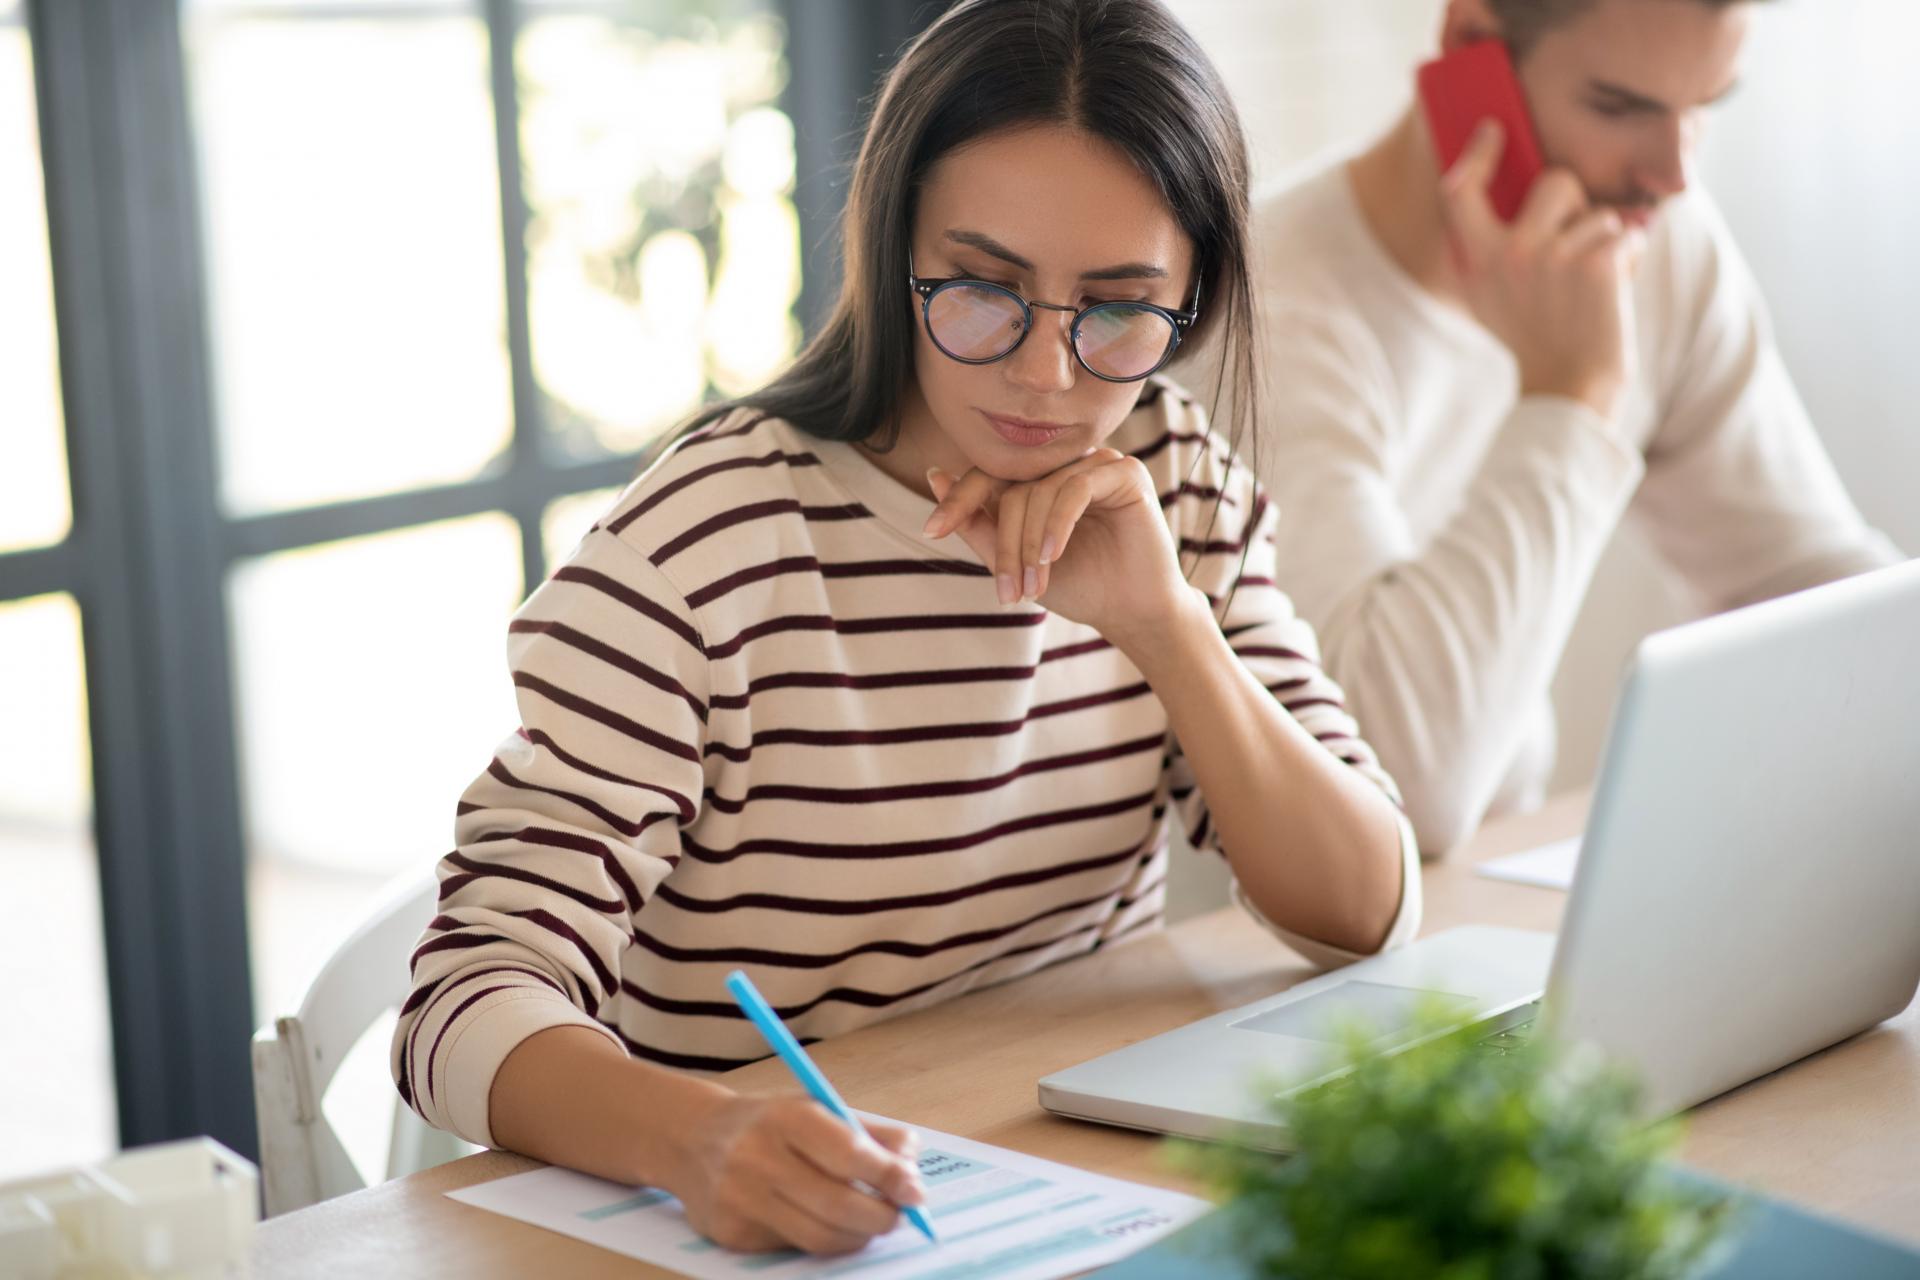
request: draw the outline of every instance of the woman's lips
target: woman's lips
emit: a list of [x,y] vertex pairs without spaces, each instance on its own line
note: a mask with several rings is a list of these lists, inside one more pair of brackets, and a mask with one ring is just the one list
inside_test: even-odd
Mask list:
[[982,415],[1001,438],[1011,444],[1027,447],[1044,445],[1057,439],[1072,429],[1070,424],[1059,424],[1033,421],[993,414],[982,410]]

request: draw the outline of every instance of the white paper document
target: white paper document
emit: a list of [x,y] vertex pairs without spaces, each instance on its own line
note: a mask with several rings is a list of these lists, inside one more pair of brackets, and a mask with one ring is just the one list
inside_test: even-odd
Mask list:
[[1477,864],[1475,871],[1484,877],[1559,890],[1570,890],[1577,867],[1581,837],[1575,836],[1519,853],[1496,858]]
[[1210,1210],[1207,1201],[1088,1172],[923,1128],[919,1165],[938,1242],[930,1243],[905,1221],[855,1254],[817,1259],[800,1253],[736,1254],[714,1245],[689,1227],[679,1202],[666,1191],[625,1186],[560,1168],[545,1168],[446,1193],[455,1200],[576,1238],[702,1280],[820,1280],[841,1277],[870,1280],[1050,1280],[1117,1261]]

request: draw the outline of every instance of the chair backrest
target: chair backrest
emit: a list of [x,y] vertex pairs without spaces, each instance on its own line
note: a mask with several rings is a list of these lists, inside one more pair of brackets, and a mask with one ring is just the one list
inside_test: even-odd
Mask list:
[[[343,1060],[376,1019],[399,1005],[407,993],[408,958],[436,904],[437,880],[430,872],[405,876],[385,888],[370,913],[324,964],[306,994],[298,1013],[261,1028],[253,1038],[252,1061],[265,1213],[272,1216],[363,1187],[365,1182],[324,1115],[321,1103]],[[456,1137],[431,1128],[401,1102],[396,1091],[387,1177],[399,1176],[477,1150]]]

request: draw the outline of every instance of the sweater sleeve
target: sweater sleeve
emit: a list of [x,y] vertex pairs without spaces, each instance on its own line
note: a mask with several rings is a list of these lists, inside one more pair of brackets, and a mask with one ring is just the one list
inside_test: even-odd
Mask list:
[[1278,532],[1279,577],[1320,632],[1328,670],[1339,681],[1385,766],[1399,781],[1421,850],[1441,855],[1471,834],[1495,798],[1547,689],[1595,567],[1642,474],[1641,457],[1586,406],[1558,397],[1523,397],[1499,429],[1458,505],[1432,537],[1417,541],[1395,487],[1396,398],[1389,372],[1359,320],[1337,314],[1285,309],[1265,315],[1268,371],[1263,409],[1277,445],[1263,456],[1263,478],[1285,517]]
[[1901,557],[1889,540],[1865,524],[1836,474],[1780,357],[1763,300],[1732,237],[1705,196],[1695,194],[1668,215],[1680,221],[1682,259],[1663,275],[1678,291],[1667,298],[1676,332],[1687,336],[1683,356],[1670,369],[1659,429],[1647,449],[1647,474],[1636,504],[1656,545],[1715,611],[1781,595],[1894,562]]
[[[1275,579],[1273,554],[1278,512],[1243,468],[1233,467],[1201,491],[1225,495],[1214,513],[1247,513],[1238,530],[1215,528],[1209,537],[1182,536],[1182,552],[1198,558],[1190,580],[1208,595],[1224,637],[1237,657],[1307,733],[1399,806],[1401,794],[1348,710],[1342,690],[1322,669],[1314,629],[1297,613]],[[1197,849],[1225,856],[1204,795],[1176,739],[1170,759],[1171,797],[1190,843]],[[1402,893],[1398,910],[1379,950],[1403,946],[1417,934],[1423,910],[1417,845],[1404,814],[1397,814],[1401,833]],[[1324,968],[1346,963],[1360,956],[1273,924],[1234,884],[1233,899],[1260,924],[1309,961]]]
[[700,803],[708,692],[703,645],[686,602],[648,558],[607,532],[595,531],[518,612],[509,627],[509,661],[522,723],[459,802],[455,849],[439,863],[439,905],[412,957],[412,984],[391,1046],[391,1068],[402,1096],[426,1121],[482,1145],[493,1145],[487,1108],[499,1064],[527,1037],[562,1024],[592,1027],[619,1045],[618,1033],[596,1016],[618,991],[622,953],[633,937],[633,917],[680,857],[680,832]]

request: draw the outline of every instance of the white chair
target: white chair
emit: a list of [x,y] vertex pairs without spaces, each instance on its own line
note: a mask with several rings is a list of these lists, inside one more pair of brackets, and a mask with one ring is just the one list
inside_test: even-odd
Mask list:
[[[271,1216],[301,1208],[366,1185],[320,1106],[345,1056],[380,1015],[397,1008],[407,994],[408,957],[436,906],[437,883],[431,872],[403,877],[385,889],[370,914],[325,963],[308,990],[297,1014],[259,1029],[252,1041],[252,1063],[265,1214]],[[393,1093],[392,1135],[386,1175],[390,1179],[456,1158],[479,1149],[424,1122]]]

